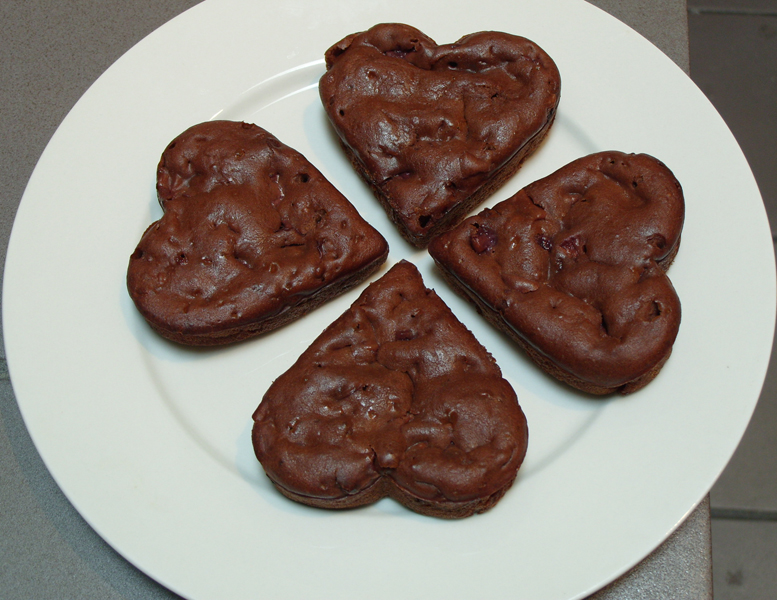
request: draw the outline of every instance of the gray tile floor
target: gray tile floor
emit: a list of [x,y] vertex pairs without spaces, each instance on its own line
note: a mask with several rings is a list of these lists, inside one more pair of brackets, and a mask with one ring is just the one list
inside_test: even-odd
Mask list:
[[[777,0],[688,0],[691,76],[716,107],[728,124],[747,157],[760,188],[771,224],[773,236],[777,239],[777,77]],[[777,448],[777,352],[773,354],[764,389],[750,425],[736,453],[712,490],[711,497],[713,552],[713,581],[716,600],[774,600],[777,596]]]

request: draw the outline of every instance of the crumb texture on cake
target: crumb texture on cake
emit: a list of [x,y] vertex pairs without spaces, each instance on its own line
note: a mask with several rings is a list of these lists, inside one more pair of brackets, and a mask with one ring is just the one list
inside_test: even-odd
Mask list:
[[428,238],[494,190],[541,141],[553,121],[560,96],[560,76],[554,61],[537,44],[523,37],[500,32],[475,32],[452,44],[440,45],[418,30],[405,24],[387,23],[346,37],[325,53],[327,71],[318,83],[321,99],[326,112],[358,173],[369,183],[405,237],[417,246],[426,245]]
[[433,291],[425,288],[420,274],[412,264],[402,260],[368,288],[341,317],[331,324],[284,374],[273,383],[254,414],[253,442],[256,455],[272,482],[288,497],[313,506],[336,508],[357,507],[389,495],[417,512],[443,517],[464,517],[490,508],[512,484],[526,451],[529,430],[513,389],[503,377],[497,363]]
[[434,239],[428,250],[452,286],[476,304],[486,318],[516,340],[540,366],[563,381],[590,393],[631,392],[651,381],[670,354],[679,329],[681,314],[680,299],[665,272],[678,250],[684,219],[684,200],[680,184],[665,165],[649,155],[602,151],[579,159],[519,191],[516,195],[462,222],[459,227]]
[[129,262],[127,282],[130,295],[144,318],[162,335],[180,343],[200,345],[226,343],[275,328],[364,279],[386,259],[388,248],[382,236],[361,218],[353,206],[304,157],[255,124],[216,120],[193,126],[170,143],[162,155],[157,172],[157,196],[165,214],[145,231]]

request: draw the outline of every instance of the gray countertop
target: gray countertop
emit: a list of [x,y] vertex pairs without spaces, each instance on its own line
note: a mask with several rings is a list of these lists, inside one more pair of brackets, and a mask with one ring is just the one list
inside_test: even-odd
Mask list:
[[[28,179],[47,142],[73,105],[102,72],[140,39],[198,1],[194,0],[170,0],[160,3],[139,0],[107,1],[72,0],[66,3],[49,0],[7,0],[0,5],[4,33],[0,40],[0,119],[3,135],[0,150],[3,178],[0,208],[1,265],[4,260],[14,216]],[[7,600],[40,598],[119,599],[142,598],[146,600],[177,597],[133,567],[98,537],[62,494],[39,457],[23,423],[10,382],[3,352],[0,367],[0,596]],[[629,573],[591,597],[598,600],[666,598],[699,600],[712,597],[709,504],[707,499],[694,509],[669,539]],[[592,2],[640,32],[688,72],[688,40],[686,2],[679,0],[596,0]]]

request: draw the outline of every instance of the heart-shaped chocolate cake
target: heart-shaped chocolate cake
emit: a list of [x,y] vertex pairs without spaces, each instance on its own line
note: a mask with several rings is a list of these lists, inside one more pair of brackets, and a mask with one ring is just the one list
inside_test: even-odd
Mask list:
[[157,194],[165,215],[146,230],[129,261],[127,280],[129,293],[141,314],[160,335],[182,344],[211,345],[233,342],[279,327],[364,280],[385,261],[389,247],[383,237],[360,217],[352,205],[301,155],[256,125],[229,121],[215,121],[195,125],[172,141],[162,155],[157,174]]
[[526,452],[528,435],[526,421],[513,391],[494,360],[434,292],[425,288],[420,274],[412,264],[403,260],[370,285],[345,313],[330,325],[283,375],[272,384],[254,414],[253,443],[255,452],[271,481],[287,497],[308,505],[327,508],[348,508],[369,504],[388,495],[419,513],[447,518],[465,517],[492,507],[512,484]]
[[554,120],[560,96],[560,75],[554,62],[538,45],[524,38],[499,32],[484,32],[467,35],[454,44],[440,45],[416,29],[402,24],[380,24],[362,33],[350,35],[330,48],[325,55],[327,71],[318,83],[322,104],[355,169],[370,186],[404,237],[421,248],[435,235],[452,226],[502,184],[543,139]]
[[670,354],[680,325],[681,303],[665,272],[678,250],[684,218],[684,200],[680,184],[666,166],[651,156],[604,152],[581,158],[519,191],[516,195],[464,221],[457,228],[433,240],[428,250],[452,286],[473,302],[487,319],[514,339],[538,365],[562,381],[589,393],[633,392],[653,380]]

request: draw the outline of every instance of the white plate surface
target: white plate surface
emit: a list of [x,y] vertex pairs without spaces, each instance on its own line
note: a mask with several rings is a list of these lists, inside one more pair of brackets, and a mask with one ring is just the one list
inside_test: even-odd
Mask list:
[[[169,588],[190,599],[273,598],[500,598],[563,600],[584,597],[626,571],[664,540],[708,491],[735,449],[754,408],[765,374],[774,322],[775,282],[771,236],[757,186],[733,137],[703,95],[666,56],[621,23],[581,0],[482,0],[476,5],[443,1],[253,2],[249,0],[207,0],[150,35],[113,65],[74,107],[47,147],[28,185],[13,231],[5,274],[3,318],[8,361],[17,398],[36,446],[59,485],[88,522],[126,558]],[[250,446],[251,415],[271,381],[288,367],[317,334],[357,297],[360,287],[280,331],[233,347],[211,350],[183,350],[156,337],[137,314],[124,288],[127,260],[145,227],[161,215],[154,193],[155,166],[165,145],[188,126],[216,117],[254,121],[306,155],[385,235],[391,246],[389,264],[407,257],[493,354],[517,392],[530,424],[530,448],[516,484],[493,511],[453,523],[415,515],[389,500],[352,512],[331,512],[305,508],[281,497],[267,482]],[[488,204],[493,204],[580,155],[607,149],[650,153],[668,164],[685,188],[687,215],[681,250],[669,273],[683,302],[683,320],[673,355],[656,381],[634,396],[594,400],[581,396],[543,375],[443,284],[426,253],[404,244],[342,155],[319,104],[316,83],[323,71],[323,51],[347,34],[384,21],[409,22],[444,44],[475,30],[499,29],[532,38],[554,57],[562,74],[562,97],[557,121],[546,142]]]

